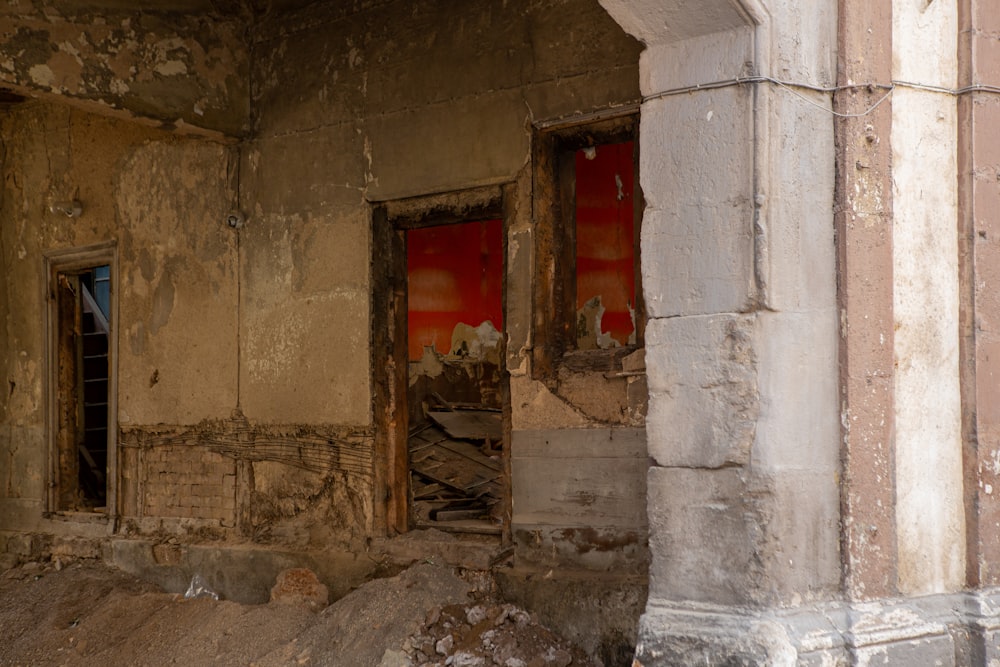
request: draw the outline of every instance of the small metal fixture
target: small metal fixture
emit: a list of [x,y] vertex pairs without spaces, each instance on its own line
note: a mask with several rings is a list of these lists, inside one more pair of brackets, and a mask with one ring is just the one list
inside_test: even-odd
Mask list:
[[245,217],[242,212],[235,210],[228,213],[226,217],[226,223],[230,228],[239,229],[245,225]]
[[78,199],[71,199],[73,200],[57,201],[50,203],[49,208],[50,212],[54,214],[61,214],[71,218],[77,218],[81,216],[83,211],[82,204]]

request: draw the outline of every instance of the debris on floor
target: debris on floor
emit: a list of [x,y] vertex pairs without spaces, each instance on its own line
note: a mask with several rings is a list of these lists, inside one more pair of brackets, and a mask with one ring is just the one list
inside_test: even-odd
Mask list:
[[446,411],[432,411],[428,413],[429,420],[413,430],[409,438],[409,449],[414,513],[417,526],[469,532],[499,533],[503,494],[501,445],[502,446],[501,412],[482,409],[453,409]]
[[420,631],[406,640],[403,647],[412,664],[418,667],[560,667],[594,665],[583,652],[564,641],[542,626],[528,612],[513,605],[482,603],[436,607],[429,612]]
[[372,580],[317,613],[311,603],[319,592],[308,572],[285,573],[277,598],[288,592],[294,603],[247,605],[204,597],[186,600],[182,594],[160,593],[156,587],[92,560],[57,559],[26,563],[0,574],[0,664],[121,666],[195,664],[276,666],[295,665],[342,667],[551,667],[597,666],[582,653],[538,624],[528,612],[494,599],[482,573],[467,570],[460,578],[454,569],[420,563],[390,578]]

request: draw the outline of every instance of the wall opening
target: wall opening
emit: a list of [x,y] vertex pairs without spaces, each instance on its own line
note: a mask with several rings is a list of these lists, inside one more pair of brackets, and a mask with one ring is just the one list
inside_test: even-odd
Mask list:
[[379,474],[386,490],[386,522],[389,533],[431,527],[451,532],[504,535],[509,523],[509,392],[504,331],[505,253],[502,189],[483,188],[444,195],[409,199],[377,206],[373,212],[374,234],[373,284],[375,295],[373,315],[373,365],[375,369],[376,434],[380,453]]
[[644,204],[638,185],[638,116],[629,115],[596,122],[541,129],[535,136],[534,173],[537,256],[535,279],[535,320],[534,371],[536,378],[552,380],[560,366],[567,365],[583,370],[609,370],[619,358],[642,346],[645,320],[642,298],[639,244],[642,212]]
[[573,170],[561,170],[562,178],[573,179],[562,187],[573,192],[572,225],[566,225],[574,234],[574,257],[576,321],[576,349],[603,349],[637,344],[637,317],[638,244],[634,190],[636,163],[634,141],[589,146],[573,151]]
[[113,249],[83,251],[49,259],[50,343],[50,416],[49,511],[86,512],[102,515],[113,514],[116,429],[114,425],[115,367],[113,281],[114,261]]
[[502,220],[494,218],[406,230],[407,264],[407,307],[410,502],[411,522],[415,527],[500,534],[504,503],[501,459],[503,450],[502,407],[503,314],[502,309],[503,262]]

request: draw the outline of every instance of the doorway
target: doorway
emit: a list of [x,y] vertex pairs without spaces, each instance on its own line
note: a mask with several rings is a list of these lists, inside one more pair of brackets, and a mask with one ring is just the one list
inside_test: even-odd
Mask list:
[[500,187],[383,204],[374,208],[373,313],[376,427],[380,460],[377,471],[386,499],[383,515],[389,534],[416,528],[434,528],[454,533],[505,535],[509,527],[509,388],[506,376],[504,322],[505,229]]
[[504,357],[502,292],[503,280],[503,223],[498,219],[452,223],[406,230],[407,268],[407,364],[408,444],[411,526],[436,529],[453,532],[501,533],[503,509],[503,483],[502,370]]
[[114,259],[112,251],[103,249],[69,254],[63,257],[51,258],[49,263],[50,299],[50,434],[50,511],[81,512],[107,515],[114,495],[114,454],[115,432],[113,425],[114,370],[115,366],[113,336],[114,313],[112,280]]

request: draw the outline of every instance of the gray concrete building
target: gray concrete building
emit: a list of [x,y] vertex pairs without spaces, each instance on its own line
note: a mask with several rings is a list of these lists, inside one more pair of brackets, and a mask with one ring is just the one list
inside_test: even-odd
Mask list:
[[372,575],[377,558],[432,553],[466,567],[492,567],[502,590],[609,665],[990,665],[1000,662],[1000,363],[994,324],[1000,316],[1000,12],[985,0],[335,0],[11,0],[0,7],[0,378],[0,551],[20,557],[94,555],[177,588],[199,570],[231,599],[256,601],[290,562],[314,568],[336,596]]

